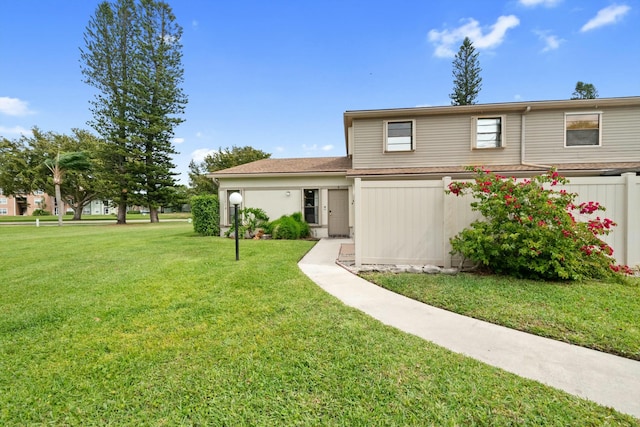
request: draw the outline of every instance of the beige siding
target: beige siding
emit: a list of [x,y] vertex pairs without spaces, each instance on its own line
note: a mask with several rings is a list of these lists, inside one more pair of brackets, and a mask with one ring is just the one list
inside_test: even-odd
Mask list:
[[592,109],[583,111],[596,111],[602,113],[602,138],[600,147],[564,147],[564,120],[565,112],[580,112],[580,110],[568,110],[532,112],[525,116],[526,123],[525,156],[527,162],[540,163],[554,163],[616,162],[635,161],[640,160],[640,109],[628,107],[624,108]]
[[[497,149],[471,150],[471,115],[449,114],[405,118],[416,120],[416,137],[415,152],[384,153],[384,119],[357,119],[353,121],[353,169],[412,167],[519,164],[521,160],[522,121],[524,117],[525,163],[549,164],[600,162],[640,161],[640,109],[636,107],[608,107],[583,109],[531,110],[527,115],[519,112],[507,114],[505,126],[506,148]],[[602,112],[601,147],[564,147],[565,126],[564,122],[565,112]]]
[[[480,216],[471,210],[469,196],[461,197],[446,195],[444,191],[450,179],[446,176],[443,180],[381,181],[366,181],[356,180],[355,198],[360,201],[355,217],[356,230],[355,235],[357,264],[432,264],[448,266],[459,261],[451,258],[449,240]],[[604,177],[572,178],[565,190],[578,193],[577,202],[596,201],[608,209],[599,216],[611,218],[618,224],[611,233],[603,238],[614,250],[614,256],[618,262],[630,265],[640,265],[640,224],[637,213],[640,209],[640,179],[632,173],[621,177]]]
[[416,118],[416,135],[415,152],[406,152],[384,153],[384,120],[356,120],[353,125],[354,143],[353,168],[385,168],[468,165],[493,165],[518,163],[520,154],[520,114],[508,114],[506,118],[504,134],[506,141],[506,147],[498,149],[471,149],[472,125],[471,116],[447,115]]

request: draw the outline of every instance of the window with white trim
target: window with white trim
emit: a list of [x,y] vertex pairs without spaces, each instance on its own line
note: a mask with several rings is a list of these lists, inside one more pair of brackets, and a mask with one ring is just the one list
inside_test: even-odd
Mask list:
[[404,120],[402,121],[389,121],[385,122],[385,152],[394,152],[411,151],[415,150],[415,120]]
[[0,205],[7,205],[8,203],[8,199],[3,197],[0,197]]
[[6,208],[0,208],[0,215],[8,215],[8,209]]
[[319,189],[304,189],[304,218],[306,223],[313,224],[318,224],[319,222],[318,216],[319,198]]
[[596,112],[594,113],[565,113],[565,147],[580,146],[601,146],[601,113]]
[[493,116],[489,117],[472,117],[472,147],[475,149],[502,148],[506,146],[506,142],[504,132],[504,126],[505,120],[504,116]]

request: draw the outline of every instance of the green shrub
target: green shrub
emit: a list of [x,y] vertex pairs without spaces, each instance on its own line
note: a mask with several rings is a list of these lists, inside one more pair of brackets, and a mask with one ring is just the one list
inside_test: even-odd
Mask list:
[[32,214],[32,216],[48,216],[52,215],[51,212],[48,211],[44,209],[35,209]]
[[303,216],[301,212],[296,212],[291,215],[292,218],[299,224],[300,228],[300,238],[304,238],[309,237],[311,233],[309,224],[305,221],[304,222]]
[[219,225],[220,221],[219,206],[219,201],[217,195],[200,195],[191,198],[191,206],[194,230],[196,232],[202,235],[209,236],[220,236],[220,229]]
[[557,191],[553,187],[559,184],[567,184],[568,180],[552,170],[545,174],[518,182],[513,178],[509,179],[479,168],[468,168],[476,173],[474,181],[451,183],[446,193],[460,195],[469,192],[475,197],[470,207],[483,215],[483,219],[474,222],[451,240],[453,254],[458,253],[493,272],[523,278],[550,280],[566,280],[599,279],[610,277],[621,277],[618,272],[629,272],[628,267],[616,265],[612,257],[613,249],[598,237],[608,234],[615,223],[607,218],[592,218],[592,214],[606,209],[595,201],[574,205],[577,194],[563,190]]
[[300,238],[300,226],[298,222],[294,220],[291,216],[282,216],[271,225],[271,234],[273,239],[294,240]]
[[268,224],[265,229],[266,233],[271,235],[273,239],[284,239],[291,240],[309,237],[311,234],[309,224],[303,220],[302,214],[299,211],[288,216],[284,215],[278,219]]

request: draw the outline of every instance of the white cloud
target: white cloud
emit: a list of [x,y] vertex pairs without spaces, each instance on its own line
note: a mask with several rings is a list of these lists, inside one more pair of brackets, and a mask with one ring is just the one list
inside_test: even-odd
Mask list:
[[195,30],[197,30],[199,26],[199,22],[196,20],[192,20],[192,28]]
[[331,151],[334,147],[333,145],[327,144],[329,145],[325,145],[322,147],[321,148],[322,151]]
[[461,44],[465,37],[469,37],[477,49],[490,49],[496,47],[502,43],[508,30],[519,25],[520,21],[516,16],[512,15],[500,16],[495,23],[490,27],[489,31],[483,31],[478,22],[472,18],[467,19],[465,23],[457,28],[450,30],[446,29],[442,31],[431,30],[428,34],[428,39],[436,46],[434,54],[438,57],[453,57]]
[[275,151],[281,153],[285,151],[285,148],[282,146],[276,146],[275,149]]
[[198,138],[199,138],[203,137],[203,133],[199,131],[200,132],[196,132],[195,136]]
[[172,139],[172,142],[176,144],[181,144],[185,142],[185,138],[177,137],[176,137]]
[[302,149],[305,151],[317,151],[318,147],[317,148],[317,144],[310,145],[302,144]]
[[589,31],[606,25],[612,24],[620,20],[625,14],[631,10],[630,6],[624,5],[618,5],[614,4],[598,11],[597,15],[586,23],[581,29],[580,31],[583,32]]
[[551,34],[547,31],[535,31],[534,33],[538,36],[540,40],[544,42],[545,46],[542,50],[542,52],[545,52],[558,49],[561,43],[566,40],[559,38],[555,35]]
[[20,126],[16,126],[9,128],[2,126],[0,126],[0,135],[7,137],[9,135],[17,136],[22,135],[29,137],[33,136],[32,135],[32,131],[28,129],[26,129]]
[[29,115],[34,113],[30,110],[28,106],[28,102],[21,100],[17,98],[4,97],[0,97],[0,113],[11,116],[24,116]]
[[563,0],[519,0],[519,3],[524,6],[529,7],[534,7],[540,5],[542,5],[546,7],[553,7],[560,3]]
[[205,148],[201,148],[196,150],[191,153],[191,158],[196,162],[203,162],[205,157],[209,155],[211,155],[218,152],[218,150]]

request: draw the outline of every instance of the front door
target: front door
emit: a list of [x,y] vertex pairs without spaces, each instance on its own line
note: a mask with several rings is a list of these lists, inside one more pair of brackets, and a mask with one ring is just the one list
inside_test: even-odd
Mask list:
[[336,237],[340,236],[349,237],[349,213],[348,190],[330,190],[328,192],[328,207],[329,211],[328,228],[329,237]]

